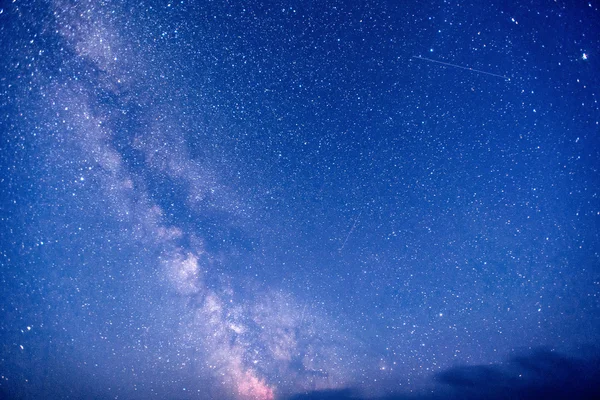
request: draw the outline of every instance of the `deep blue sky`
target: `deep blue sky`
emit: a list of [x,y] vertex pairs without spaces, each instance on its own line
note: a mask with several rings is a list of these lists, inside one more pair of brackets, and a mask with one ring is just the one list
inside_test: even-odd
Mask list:
[[600,331],[600,11],[596,2],[314,1],[292,2],[74,2],[60,0],[0,3],[0,396],[8,398],[174,398],[181,399],[364,398],[393,396],[486,397],[496,394],[585,396],[597,372]]

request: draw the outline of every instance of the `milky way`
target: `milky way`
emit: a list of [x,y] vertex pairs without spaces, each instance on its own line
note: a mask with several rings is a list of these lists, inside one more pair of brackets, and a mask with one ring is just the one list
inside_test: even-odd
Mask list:
[[[8,398],[131,398],[272,399],[324,393],[340,396],[459,395],[462,385],[481,386],[479,365],[504,365],[495,378],[516,390],[530,390],[517,379],[538,379],[533,366],[545,360],[587,360],[600,336],[598,119],[598,25],[566,24],[590,13],[600,22],[596,7],[555,10],[549,6],[481,6],[407,4],[401,8],[379,1],[360,3],[329,2],[280,6],[170,3],[55,1],[1,6],[2,43],[2,280],[0,394]],[[564,45],[556,44],[555,29],[562,29]]]

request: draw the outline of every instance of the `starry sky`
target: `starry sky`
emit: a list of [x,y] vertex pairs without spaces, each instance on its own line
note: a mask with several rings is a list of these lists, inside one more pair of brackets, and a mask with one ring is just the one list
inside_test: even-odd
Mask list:
[[598,2],[534,1],[514,2],[353,0],[259,1],[12,1],[0,2],[0,397],[13,399],[120,398],[269,400],[274,399],[491,398],[509,393],[521,398],[551,394],[574,398],[600,393],[600,170],[600,12]]

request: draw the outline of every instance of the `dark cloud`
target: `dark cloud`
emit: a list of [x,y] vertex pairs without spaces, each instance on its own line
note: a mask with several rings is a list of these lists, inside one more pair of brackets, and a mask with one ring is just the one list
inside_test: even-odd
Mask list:
[[516,356],[504,365],[461,367],[451,368],[437,375],[437,381],[450,387],[455,393],[456,397],[471,398],[516,398],[520,399],[549,398],[600,398],[600,359],[597,355],[587,358],[575,358],[542,348],[534,350],[530,353]]
[[[444,370],[433,377],[435,384],[432,388],[419,394],[396,394],[384,397],[376,397],[377,400],[463,399],[600,399],[600,356],[594,351],[594,355],[578,358],[569,356],[544,348],[539,348],[530,352],[518,355],[504,363],[491,365],[457,366]],[[352,389],[317,391],[293,396],[289,400],[343,400],[348,399],[359,400],[373,397],[361,397]]]
[[290,398],[290,400],[337,400],[352,399],[356,399],[355,392],[351,389],[341,389],[337,390],[322,390],[310,392],[311,393],[298,394]]

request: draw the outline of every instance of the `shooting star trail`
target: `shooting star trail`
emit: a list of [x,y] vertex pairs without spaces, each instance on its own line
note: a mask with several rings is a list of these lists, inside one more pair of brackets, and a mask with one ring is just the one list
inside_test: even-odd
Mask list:
[[418,59],[443,65],[470,71],[477,73],[488,75],[496,77],[506,79],[504,80],[510,81],[510,78],[506,76],[493,73],[476,69],[455,64],[445,62],[424,57],[418,56],[413,56],[412,58]]
[[350,236],[355,228],[358,221],[362,213],[362,211],[361,211],[358,216],[355,220],[354,223],[351,228],[342,245],[339,250],[340,253],[344,248]]

